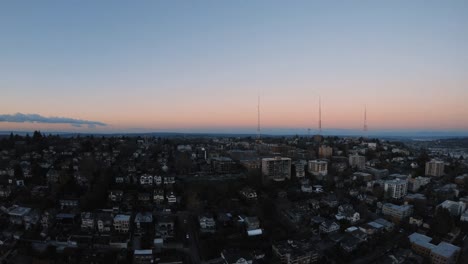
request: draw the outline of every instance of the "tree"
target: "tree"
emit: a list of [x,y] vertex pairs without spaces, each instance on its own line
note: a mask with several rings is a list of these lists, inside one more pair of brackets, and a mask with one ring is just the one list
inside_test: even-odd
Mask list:
[[14,175],[16,179],[20,179],[24,177],[24,175],[22,167],[21,168],[20,164],[16,164],[14,167]]
[[33,142],[37,143],[37,142],[41,141],[43,137],[41,133],[39,132],[41,131],[34,131],[33,136],[32,138]]

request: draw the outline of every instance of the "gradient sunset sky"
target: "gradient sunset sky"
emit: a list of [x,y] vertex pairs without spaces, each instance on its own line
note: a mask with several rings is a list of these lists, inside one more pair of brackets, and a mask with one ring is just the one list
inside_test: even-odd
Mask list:
[[319,95],[322,101],[322,128],[362,129],[364,106],[367,106],[369,130],[447,130],[468,131],[468,1],[193,1],[0,1],[0,115],[37,114],[46,117],[60,117],[101,122],[106,126],[39,123],[0,122],[0,130],[27,130],[93,132],[137,132],[160,131],[191,132],[240,132],[255,133],[257,120],[257,95],[261,95],[261,121],[264,134],[291,128],[306,133],[306,128],[317,129]]

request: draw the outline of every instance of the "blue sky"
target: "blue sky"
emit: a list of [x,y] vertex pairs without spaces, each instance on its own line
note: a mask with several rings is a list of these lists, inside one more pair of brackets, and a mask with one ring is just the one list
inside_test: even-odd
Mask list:
[[[257,93],[262,96],[262,124],[266,130],[316,128],[318,95],[323,99],[323,123],[325,128],[359,129],[362,125],[363,106],[368,105],[369,128],[374,129],[468,130],[468,108],[465,102],[468,97],[468,1],[462,1],[5,1],[0,4],[0,90],[0,114],[22,113],[103,122],[110,126],[94,128],[104,131],[165,130],[178,131],[255,130]],[[0,129],[68,129],[47,124],[0,123]]]

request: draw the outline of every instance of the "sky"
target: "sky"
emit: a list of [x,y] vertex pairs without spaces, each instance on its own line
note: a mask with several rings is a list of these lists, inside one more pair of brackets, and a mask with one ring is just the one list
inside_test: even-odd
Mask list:
[[148,132],[153,131],[255,133],[257,125],[257,100],[260,95],[262,133],[317,130],[319,96],[322,103],[322,129],[362,129],[365,106],[369,130],[411,130],[468,132],[468,1],[317,1],[97,1],[0,1],[0,130],[28,130],[86,132]]

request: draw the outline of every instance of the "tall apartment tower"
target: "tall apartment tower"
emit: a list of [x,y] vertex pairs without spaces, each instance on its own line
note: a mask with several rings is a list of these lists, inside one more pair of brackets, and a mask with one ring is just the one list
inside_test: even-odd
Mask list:
[[433,176],[438,177],[444,175],[444,162],[442,161],[436,160],[432,160],[428,162],[426,162],[425,169],[425,175],[428,176]]
[[365,163],[366,161],[364,156],[359,156],[361,155],[354,154],[349,156],[349,161],[350,167],[354,168],[363,169],[365,168]]
[[291,158],[279,157],[272,158],[262,158],[262,178],[264,183],[267,183],[271,181],[275,181],[277,182],[286,180],[291,178]]
[[321,145],[319,148],[319,158],[323,158],[322,159],[326,158],[330,158],[333,154],[333,148],[325,145]]

